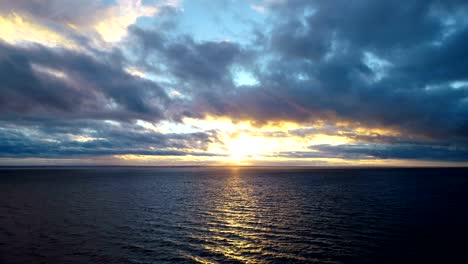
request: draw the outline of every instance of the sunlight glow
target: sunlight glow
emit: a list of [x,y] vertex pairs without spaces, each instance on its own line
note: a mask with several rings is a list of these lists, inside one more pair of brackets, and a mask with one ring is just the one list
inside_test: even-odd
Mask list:
[[45,74],[56,78],[63,79],[68,79],[68,78],[65,72],[42,65],[35,64],[31,64],[32,69],[37,72],[43,74]]
[[80,142],[86,142],[98,140],[102,139],[103,138],[88,137],[90,136],[82,135],[70,135],[70,138],[75,141]]
[[108,42],[115,42],[120,41],[123,37],[127,35],[127,27],[135,23],[139,17],[144,16],[151,16],[155,14],[158,10],[157,8],[151,6],[147,6],[143,5],[141,0],[118,0],[119,4],[112,8],[108,10],[109,16],[105,19],[99,22],[95,27],[96,31],[100,34],[103,39]]
[[267,153],[273,149],[270,149],[274,146],[268,145],[268,139],[264,138],[250,136],[246,134],[241,134],[236,137],[232,139],[225,143],[228,152],[231,160],[235,163],[248,164],[247,160],[252,159],[259,155]]
[[144,78],[145,78],[146,74],[142,71],[139,69],[135,67],[128,67],[124,69],[126,70],[125,71],[130,74],[137,77]]
[[6,16],[0,16],[0,38],[8,43],[13,44],[24,43],[31,42],[53,47],[61,46],[77,49],[77,45],[60,34],[40,25],[30,21],[26,18],[14,13]]
[[[355,160],[349,161],[339,158],[328,158],[286,157],[284,153],[305,152],[313,151],[313,146],[324,145],[336,146],[357,142],[354,138],[355,134],[366,136],[389,135],[399,135],[398,131],[380,128],[352,127],[352,124],[344,123],[335,124],[339,129],[335,135],[326,134],[327,128],[320,121],[313,124],[301,124],[290,122],[280,122],[257,125],[251,120],[236,121],[222,117],[208,116],[203,119],[185,118],[181,123],[164,121],[156,124],[141,120],[136,121],[138,125],[145,129],[159,133],[205,133],[210,130],[217,139],[209,142],[205,150],[206,156],[200,155],[195,156],[189,155],[177,157],[169,156],[122,155],[117,157],[123,160],[149,164],[162,162],[166,164],[196,164],[201,163],[215,165],[270,165],[274,164],[307,165],[367,165],[380,163],[374,159],[370,160]],[[297,129],[311,130],[309,134],[294,134]]]

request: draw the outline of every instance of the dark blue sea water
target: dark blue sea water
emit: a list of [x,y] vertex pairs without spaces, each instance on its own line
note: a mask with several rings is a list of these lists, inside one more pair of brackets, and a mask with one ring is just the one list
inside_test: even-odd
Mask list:
[[108,168],[46,168],[0,169],[0,263],[328,263],[468,263],[468,169],[325,169],[279,168]]

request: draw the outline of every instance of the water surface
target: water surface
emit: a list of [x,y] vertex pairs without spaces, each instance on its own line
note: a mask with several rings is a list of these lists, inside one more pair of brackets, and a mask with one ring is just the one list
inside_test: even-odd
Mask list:
[[399,263],[403,262],[466,263],[468,246],[468,169],[326,169],[282,168],[108,168],[0,168],[0,263],[328,263]]

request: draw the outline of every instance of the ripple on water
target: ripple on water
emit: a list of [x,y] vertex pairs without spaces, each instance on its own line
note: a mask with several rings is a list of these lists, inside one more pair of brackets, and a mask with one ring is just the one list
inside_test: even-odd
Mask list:
[[[352,170],[348,171],[241,169],[234,172],[229,169],[149,169],[142,170],[114,169],[42,171],[39,176],[35,170],[3,173],[0,184],[0,263],[56,262],[163,263],[361,263],[372,263],[426,256],[428,260],[441,259],[459,257],[453,249],[459,249],[468,242],[461,231],[466,225],[466,210],[462,201],[466,201],[467,179],[461,176],[464,172],[393,171]],[[445,216],[458,219],[448,223]],[[421,235],[429,233],[433,235],[420,239]]]

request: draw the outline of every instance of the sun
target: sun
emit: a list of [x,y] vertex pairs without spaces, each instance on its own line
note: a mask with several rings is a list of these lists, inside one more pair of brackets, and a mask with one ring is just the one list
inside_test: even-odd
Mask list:
[[225,142],[225,146],[230,160],[233,163],[241,165],[248,165],[251,160],[259,158],[263,154],[268,153],[269,149],[268,148],[267,140],[265,138],[252,136],[247,134],[241,133],[236,136],[231,138]]

